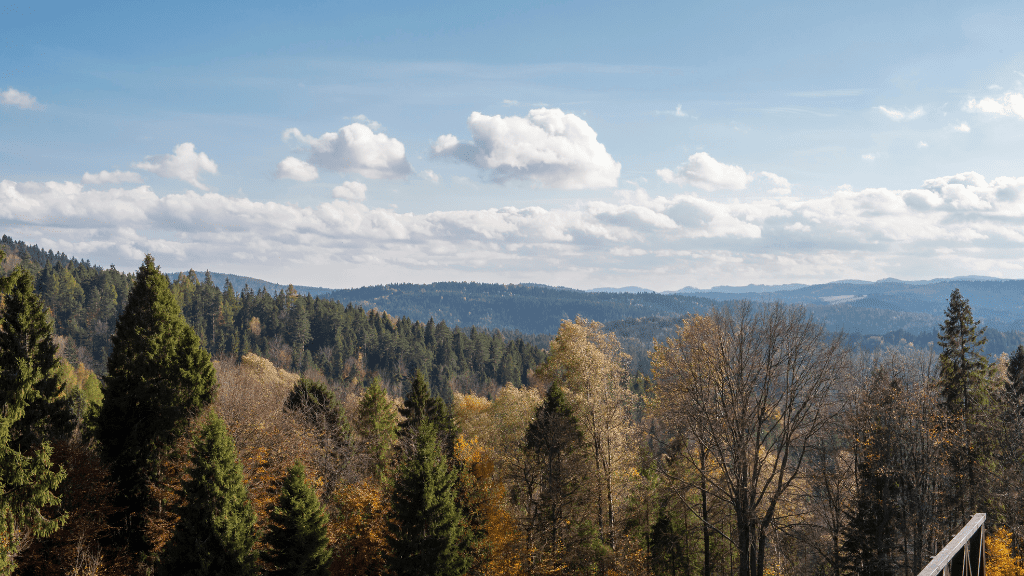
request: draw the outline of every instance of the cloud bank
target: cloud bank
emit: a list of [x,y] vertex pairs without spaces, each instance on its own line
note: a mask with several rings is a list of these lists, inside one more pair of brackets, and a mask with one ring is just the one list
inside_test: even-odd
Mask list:
[[138,259],[147,251],[185,267],[211,261],[227,270],[277,270],[284,264],[321,270],[339,270],[338,275],[318,282],[323,285],[362,285],[382,281],[426,281],[468,277],[483,280],[539,281],[577,285],[589,278],[608,280],[644,277],[652,288],[664,289],[723,281],[824,280],[853,276],[874,278],[942,267],[1001,276],[1021,276],[1024,264],[1024,177],[1001,177],[988,180],[974,171],[930,179],[911,189],[841,187],[820,198],[799,198],[789,194],[726,201],[688,192],[656,197],[641,189],[617,191],[615,201],[597,200],[550,208],[532,206],[411,213],[365,205],[366,185],[350,180],[334,189],[334,199],[309,208],[191,191],[161,196],[148,187],[91,186],[70,182],[0,182],[0,224],[9,233],[84,257],[115,256]]
[[217,164],[204,153],[196,153],[194,143],[186,142],[176,146],[173,153],[146,157],[144,161],[134,163],[132,166],[138,169],[148,171],[166,178],[177,179],[188,183],[202,190],[209,190],[199,179],[201,173],[217,174]]

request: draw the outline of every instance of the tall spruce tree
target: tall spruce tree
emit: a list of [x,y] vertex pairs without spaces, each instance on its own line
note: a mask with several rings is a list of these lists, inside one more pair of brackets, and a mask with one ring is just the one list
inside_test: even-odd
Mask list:
[[464,576],[472,563],[472,537],[458,502],[458,471],[439,444],[434,424],[428,420],[422,420],[416,430],[416,451],[400,469],[394,488],[393,499],[390,569],[397,576]]
[[266,566],[265,574],[277,576],[327,576],[330,563],[331,551],[327,535],[327,517],[318,498],[306,481],[304,467],[298,460],[288,471],[283,481],[277,505],[270,515],[271,525],[264,539],[267,547],[262,555]]
[[404,419],[400,425],[400,433],[404,436],[410,436],[416,432],[423,423],[427,422],[431,424],[440,444],[445,447],[445,451],[450,457],[453,453],[453,444],[457,434],[455,422],[443,400],[439,397],[432,395],[426,379],[421,372],[417,372],[414,378],[409,392],[405,398],[403,407],[398,410]]
[[938,335],[940,346],[940,388],[943,406],[949,416],[946,428],[947,438],[950,446],[949,458],[953,474],[953,489],[949,495],[954,513],[954,524],[965,522],[968,517],[986,505],[992,475],[985,470],[994,463],[993,421],[988,413],[991,409],[990,386],[991,369],[982,349],[986,341],[980,321],[975,321],[969,304],[958,289],[953,289],[945,314],[946,318]]
[[46,368],[57,361],[48,323],[37,298],[33,298],[30,275],[18,269],[12,276],[0,280],[0,294],[6,294],[0,302],[3,313],[0,317],[0,432],[0,574],[5,576],[13,573],[17,566],[16,556],[28,538],[49,536],[66,522],[67,514],[52,517],[47,513],[62,502],[55,493],[66,475],[62,468],[55,470],[51,462],[52,449],[46,440],[29,446],[25,432],[46,432],[46,426],[24,426],[19,434],[20,443],[13,436],[30,406],[46,404],[47,378],[53,375]]
[[180,491],[184,502],[179,511],[180,517],[171,539],[166,546],[157,565],[157,574],[164,576],[248,576],[257,574],[255,545],[256,541],[255,512],[249,502],[241,465],[237,458],[235,448],[223,422],[215,413],[211,413],[191,451],[189,477]]
[[387,471],[391,464],[392,454],[397,437],[397,423],[396,416],[379,379],[374,377],[359,403],[356,424],[357,430],[361,437],[365,453],[369,456],[373,473],[379,482],[383,480]]
[[1007,371],[1008,387],[1014,398],[1019,401],[1024,399],[1024,345],[1019,345],[1008,360]]
[[30,273],[19,267],[6,281],[7,287],[0,333],[0,401],[9,402],[12,394],[27,393],[24,415],[15,422],[10,431],[11,441],[18,450],[25,452],[39,447],[46,440],[67,437],[73,431],[75,418],[69,397],[65,393],[66,382],[47,309],[33,290],[33,280]]
[[176,439],[184,433],[190,421],[213,401],[216,381],[210,356],[186,321],[165,277],[156,265],[152,256],[147,255],[137,274],[124,310],[117,323],[104,381],[104,402],[98,414],[95,431],[102,453],[110,468],[124,516],[115,521],[126,529],[130,547],[137,552],[148,552],[152,546],[144,537],[146,514],[162,505],[153,499],[151,486],[167,481],[160,474],[160,462],[169,455]]

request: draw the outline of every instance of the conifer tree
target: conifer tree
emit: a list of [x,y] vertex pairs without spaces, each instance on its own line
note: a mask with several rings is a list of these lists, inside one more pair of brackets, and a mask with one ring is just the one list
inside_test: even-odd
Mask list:
[[397,437],[397,427],[396,416],[382,386],[379,378],[373,378],[359,404],[357,418],[357,429],[363,440],[365,451],[370,458],[374,472],[378,480],[383,480],[391,460],[391,456]]
[[36,323],[41,306],[37,299],[31,298],[31,280],[26,272],[18,270],[10,277],[0,280],[0,292],[9,293],[2,301],[3,313],[0,317],[0,390],[0,574],[5,576],[13,573],[17,566],[16,555],[27,538],[49,536],[67,521],[67,514],[50,518],[45,512],[48,507],[59,506],[62,500],[54,494],[66,476],[64,469],[54,470],[51,461],[52,449],[47,441],[37,445],[19,447],[12,437],[12,432],[24,418],[28,407],[46,400],[40,389],[46,389],[47,366],[56,361],[56,349],[47,347],[49,325],[44,321],[41,326]]
[[985,413],[991,409],[989,385],[991,370],[983,351],[985,328],[980,328],[980,321],[975,321],[967,299],[963,297],[958,289],[953,289],[945,312],[946,318],[937,337],[942,349],[939,356],[940,366],[939,382],[943,405],[949,417],[946,428],[954,485],[949,495],[951,505],[960,518],[954,518],[954,523],[961,523],[985,504],[992,475],[982,470],[994,462],[991,420]]
[[165,481],[160,476],[160,463],[170,452],[175,440],[185,431],[190,420],[212,402],[215,392],[216,380],[210,357],[196,334],[186,322],[165,277],[159,270],[151,256],[147,256],[137,274],[124,310],[117,323],[104,381],[104,402],[98,414],[95,433],[105,460],[109,463],[125,517],[116,522],[126,528],[131,548],[138,552],[148,552],[151,547],[144,536],[145,514],[158,505],[151,496],[151,485]]
[[446,448],[446,452],[450,457],[453,443],[457,433],[454,420],[443,400],[431,394],[428,383],[421,372],[417,372],[412,383],[410,390],[405,399],[403,407],[398,410],[404,419],[400,425],[400,432],[405,436],[411,436],[425,422],[429,422],[432,426],[440,444]]
[[256,541],[255,514],[248,497],[241,466],[237,458],[235,448],[223,422],[216,414],[212,413],[191,450],[189,478],[182,486],[181,493],[184,503],[179,509],[180,520],[157,565],[157,574],[169,576],[246,576],[256,574],[256,553],[254,547]]
[[37,448],[45,440],[69,436],[74,426],[74,415],[69,397],[64,393],[66,383],[52,329],[45,306],[33,290],[33,280],[28,272],[20,268],[7,280],[8,288],[4,301],[0,335],[0,393],[4,402],[11,401],[10,395],[24,390],[29,396],[24,415],[14,423],[10,431],[11,441],[15,447],[23,452]]
[[268,545],[262,556],[266,565],[265,574],[277,576],[326,576],[330,564],[331,552],[327,536],[327,517],[316,495],[305,479],[305,468],[297,461],[288,471],[283,481],[277,505],[270,515],[271,524],[264,541]]
[[1008,387],[1015,399],[1019,400],[1024,399],[1024,345],[1019,345],[1012,355],[1009,358],[1007,369]]
[[395,576],[464,576],[471,564],[471,536],[457,500],[458,472],[439,445],[436,431],[432,422],[425,420],[418,425],[416,433],[416,451],[402,467],[394,487],[390,567]]

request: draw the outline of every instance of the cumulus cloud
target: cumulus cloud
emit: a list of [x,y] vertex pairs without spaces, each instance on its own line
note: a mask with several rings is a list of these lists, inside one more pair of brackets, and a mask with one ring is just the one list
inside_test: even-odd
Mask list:
[[340,199],[354,201],[361,201],[365,200],[367,187],[365,184],[354,181],[347,181],[342,184],[333,188],[333,196]]
[[597,138],[597,133],[581,118],[558,109],[540,108],[531,110],[525,117],[513,116],[488,116],[474,111],[467,120],[473,141],[461,141],[452,134],[442,135],[431,146],[435,156],[468,163],[486,171],[490,179],[497,182],[524,180],[549,188],[566,189],[608,188],[616,186],[622,165],[614,160]]
[[112,171],[103,170],[96,174],[93,174],[88,172],[84,173],[81,180],[83,184],[95,185],[110,184],[133,183],[141,183],[141,176],[137,172],[116,170]]
[[902,121],[913,120],[921,117],[926,114],[925,110],[920,106],[911,111],[906,112],[894,109],[891,109],[884,106],[878,106],[877,109],[890,119],[896,121]]
[[873,161],[876,159],[876,155],[873,153],[866,153],[861,155],[861,158],[866,161]]
[[425,170],[420,173],[421,177],[430,182],[436,184],[440,182],[440,176],[431,170]]
[[276,178],[281,179],[290,179],[302,182],[307,182],[315,180],[319,177],[316,167],[304,161],[294,157],[288,157],[278,163]]
[[26,92],[22,92],[10,87],[6,91],[0,92],[0,104],[13,106],[23,110],[43,110],[45,106],[38,104],[37,98]]
[[690,156],[685,164],[681,165],[674,170],[668,169],[660,169],[656,172],[666,183],[674,183],[682,186],[689,185],[708,191],[719,190],[741,190],[746,188],[748,183],[753,180],[753,176],[746,173],[742,167],[721,163],[705,152],[699,152]]
[[966,106],[967,111],[1000,115],[1005,116],[1011,116],[1024,119],[1024,94],[1007,92],[1002,96],[997,98],[987,97],[980,100],[971,99]]
[[138,169],[149,171],[166,178],[178,179],[188,183],[202,190],[209,190],[199,179],[201,173],[217,174],[217,164],[204,153],[196,153],[194,144],[187,142],[176,146],[173,153],[146,157],[144,161],[134,163],[132,166]]
[[285,131],[282,136],[285,141],[295,140],[308,147],[310,152],[308,163],[314,167],[339,172],[352,172],[371,179],[404,178],[413,172],[406,158],[405,147],[399,140],[387,136],[362,123],[354,123],[341,128],[336,132],[327,132],[319,137],[305,135],[297,128],[291,128]]
[[967,133],[971,131],[970,126],[966,122],[962,122],[960,125],[953,126],[953,130],[959,132]]
[[917,145],[918,148],[926,148],[929,146],[928,143],[922,140],[923,141],[919,141]]

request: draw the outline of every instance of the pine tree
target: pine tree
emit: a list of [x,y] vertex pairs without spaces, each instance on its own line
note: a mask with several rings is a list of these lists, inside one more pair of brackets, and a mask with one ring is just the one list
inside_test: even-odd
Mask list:
[[[21,270],[0,282],[0,291],[10,294],[2,300],[3,312],[0,318],[0,357],[4,363],[0,367],[0,574],[5,576],[13,573],[16,567],[16,556],[27,538],[49,536],[67,521],[67,514],[49,518],[45,511],[62,503],[55,493],[66,475],[63,469],[54,470],[51,461],[52,450],[48,442],[22,448],[15,443],[12,434],[30,406],[46,400],[39,385],[48,375],[45,367],[56,361],[54,348],[46,348],[48,323],[36,324],[37,316],[33,313],[42,309],[37,299],[31,298],[31,278]],[[23,345],[34,342],[37,346]]]
[[74,428],[74,415],[69,397],[65,393],[66,382],[52,328],[45,306],[33,290],[33,280],[29,273],[20,268],[8,280],[9,290],[4,302],[0,336],[0,393],[4,402],[11,402],[10,395],[24,391],[29,395],[24,416],[14,423],[10,431],[11,441],[18,450],[24,452],[37,448],[44,440],[68,437]]
[[182,486],[181,493],[184,503],[179,509],[180,520],[157,565],[157,574],[169,576],[239,576],[256,574],[256,553],[254,547],[256,541],[255,514],[248,498],[241,465],[237,458],[234,445],[222,420],[212,412],[191,450],[189,478]]
[[357,418],[357,429],[363,440],[365,452],[369,455],[375,475],[379,481],[384,479],[385,474],[390,465],[392,452],[397,438],[397,427],[396,416],[379,379],[374,377],[359,403]]
[[457,500],[458,471],[439,445],[434,425],[425,419],[418,426],[416,436],[416,452],[401,468],[394,488],[390,567],[395,576],[464,576],[471,565],[471,537]]
[[1018,401],[1024,398],[1024,345],[1019,345],[1009,359],[1007,367],[1007,377],[1009,381],[1008,387],[1013,395]]
[[144,537],[145,514],[161,505],[151,497],[151,485],[165,481],[160,476],[160,461],[168,456],[175,441],[186,429],[190,420],[212,402],[215,393],[216,379],[209,354],[202,346],[199,338],[186,322],[166,278],[155,265],[152,256],[147,256],[138,272],[112,339],[112,350],[108,360],[103,404],[98,414],[95,433],[105,460],[109,463],[125,518],[116,521],[126,528],[131,548],[138,552],[148,552],[152,546]]
[[452,455],[452,446],[457,433],[455,422],[443,400],[431,394],[429,385],[421,372],[417,372],[402,407],[398,410],[404,419],[400,425],[400,431],[403,436],[411,436],[423,423],[428,422],[432,425],[439,442],[442,446],[446,447],[446,454]]
[[326,576],[330,564],[331,552],[327,536],[327,517],[315,493],[306,482],[304,466],[296,460],[284,479],[277,505],[270,515],[271,525],[264,540],[267,545],[263,558],[267,568],[264,574],[280,576]]

